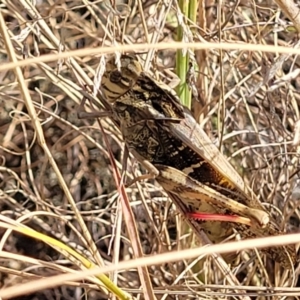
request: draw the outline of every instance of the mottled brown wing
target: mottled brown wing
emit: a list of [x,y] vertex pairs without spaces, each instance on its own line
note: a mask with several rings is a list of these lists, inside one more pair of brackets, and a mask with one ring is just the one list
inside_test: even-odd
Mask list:
[[[264,210],[264,208],[249,187],[247,187],[241,177],[224,156],[212,142],[195,120],[188,109],[181,105],[179,98],[171,88],[164,84],[153,79],[146,73],[140,72],[135,85],[133,85],[129,95],[121,98],[120,102],[124,102],[126,97],[130,107],[132,104],[141,111],[146,109],[141,106],[151,107],[152,111],[148,110],[148,119],[164,120],[163,116],[167,117],[165,122],[158,124],[162,133],[160,139],[163,148],[164,144],[176,143],[176,147],[165,147],[165,152],[172,156],[172,160],[167,158],[166,164],[176,168],[183,169],[184,172],[202,183],[210,185],[211,187],[218,188],[218,191],[226,195],[231,194],[237,200],[248,206]],[[185,160],[191,165],[184,165]],[[180,124],[173,120],[181,120]],[[167,118],[175,119],[168,122]],[[135,112],[132,112],[131,116],[135,116]],[[178,152],[177,159],[174,153]],[[166,133],[167,129],[169,133],[169,137]],[[142,118],[145,119],[145,114],[143,114]],[[179,147],[182,150],[178,151]]]
[[[198,171],[198,178],[194,178],[203,183],[207,183],[213,187],[221,186],[226,194],[230,190],[232,191],[232,195],[235,199],[241,197],[240,201],[250,207],[257,208],[265,210],[263,206],[249,187],[245,185],[244,181],[233,167],[215,145],[191,115],[187,108],[185,111],[185,119],[179,124],[168,123],[170,133],[180,140],[185,145],[189,148],[205,162],[205,168],[203,163],[202,165],[203,171],[196,166],[188,171],[186,173],[192,177],[191,173]],[[210,179],[206,178],[208,177],[206,173],[210,173]],[[223,191],[219,190],[222,194]]]

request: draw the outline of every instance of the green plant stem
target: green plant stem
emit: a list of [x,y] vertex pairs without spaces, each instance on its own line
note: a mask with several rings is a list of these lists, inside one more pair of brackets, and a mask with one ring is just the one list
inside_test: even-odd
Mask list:
[[[177,93],[183,105],[188,106],[186,107],[191,108],[191,92],[187,83],[187,75],[189,68],[189,61],[190,61],[188,53],[181,50],[177,50],[176,61],[176,72],[180,80],[180,83],[177,88]],[[197,9],[197,0],[179,0],[179,6],[183,14],[186,18],[186,20],[190,20],[191,22],[195,23],[196,19]],[[182,25],[179,24],[177,31],[177,41],[183,41],[184,35],[184,31]]]

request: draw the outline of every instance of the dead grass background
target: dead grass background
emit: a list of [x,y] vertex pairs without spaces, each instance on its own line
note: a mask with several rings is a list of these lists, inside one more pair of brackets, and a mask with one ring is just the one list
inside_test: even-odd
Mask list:
[[[99,265],[115,263],[144,255],[153,256],[154,263],[156,254],[195,247],[198,243],[164,193],[154,182],[143,182],[126,190],[133,214],[122,206],[115,181],[118,177],[116,170],[121,172],[123,160],[123,144],[120,134],[107,117],[101,120],[102,129],[94,119],[78,119],[79,105],[83,97],[96,98],[104,60],[103,54],[78,56],[60,59],[59,55],[71,50],[128,44],[134,52],[136,44],[170,42],[170,49],[139,51],[147,69],[168,83],[171,81],[176,51],[174,44],[178,22],[184,27],[184,42],[223,42],[249,45],[249,51],[209,49],[195,51],[194,61],[198,64],[193,84],[198,93],[193,102],[193,112],[212,140],[221,145],[223,152],[287,231],[297,233],[299,225],[299,212],[297,206],[299,199],[298,158],[299,132],[299,59],[297,55],[251,51],[251,45],[298,47],[297,18],[294,23],[288,19],[289,11],[283,13],[273,1],[206,2],[205,7],[200,3],[197,14],[197,24],[193,24],[184,19],[175,1],[133,1],[129,3],[104,1],[46,1],[2,0],[0,6],[15,57],[21,61],[49,54],[57,55],[57,60],[27,64],[22,69],[23,85],[14,70],[5,68],[5,63],[9,61],[7,42],[2,33],[0,54],[2,65],[0,87],[0,203],[2,216],[19,221],[38,231],[62,241]],[[110,278],[133,297],[144,299],[248,299],[295,299],[299,294],[297,273],[280,269],[262,256],[263,266],[253,259],[242,268],[232,267],[232,278],[223,276],[213,257],[209,256],[204,265],[193,258],[136,269],[132,268],[110,274]],[[34,286],[38,279],[76,270],[81,266],[44,242],[13,232],[6,235],[4,227],[1,231],[0,273],[2,289],[15,286],[20,293],[19,299],[108,299],[108,295],[89,280],[78,282],[64,282],[59,286],[24,295],[19,285],[31,281]],[[31,118],[27,97],[35,109],[45,138],[45,144],[41,146],[39,132]],[[127,173],[138,174],[142,171],[135,160],[131,158]],[[254,255],[253,251],[245,251],[240,260],[245,263]],[[63,177],[58,177],[48,154],[52,156]],[[70,194],[63,190],[62,178]],[[284,1],[280,6],[285,11]]]

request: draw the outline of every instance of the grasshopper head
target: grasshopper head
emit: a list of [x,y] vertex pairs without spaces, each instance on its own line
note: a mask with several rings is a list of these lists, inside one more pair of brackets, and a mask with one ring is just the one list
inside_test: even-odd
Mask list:
[[120,59],[120,67],[119,69],[115,63],[115,59],[111,58],[106,65],[106,70],[103,76],[102,81],[102,85],[103,91],[108,101],[113,102],[117,99],[124,94],[129,91],[136,82],[142,70],[142,66],[141,65],[135,56],[131,55],[122,55]]

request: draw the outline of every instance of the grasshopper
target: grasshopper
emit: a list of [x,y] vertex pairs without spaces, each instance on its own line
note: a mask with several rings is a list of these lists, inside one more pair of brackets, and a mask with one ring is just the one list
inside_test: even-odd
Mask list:
[[[155,178],[168,194],[182,214],[186,217],[193,230],[198,234],[202,228],[213,243],[219,243],[232,234],[235,229],[243,237],[249,238],[273,235],[278,235],[282,233],[251,189],[247,186],[232,166],[213,143],[192,116],[190,111],[181,104],[175,92],[163,83],[155,80],[148,74],[144,72],[141,65],[134,55],[122,55],[120,61],[120,69],[116,66],[113,59],[109,60],[106,65],[106,70],[102,79],[102,91],[107,101],[111,104],[113,119],[118,123],[125,142],[129,150],[142,165],[150,172],[136,179]],[[268,256],[289,269],[296,261],[296,254],[294,245],[285,247],[271,248],[265,250]]]

